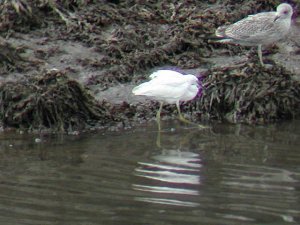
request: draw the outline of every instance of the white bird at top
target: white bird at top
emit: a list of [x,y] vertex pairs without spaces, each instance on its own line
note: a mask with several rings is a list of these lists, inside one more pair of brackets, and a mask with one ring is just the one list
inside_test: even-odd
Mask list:
[[280,40],[284,38],[289,32],[291,25],[291,19],[293,12],[293,8],[288,3],[283,3],[278,5],[276,11],[268,12],[264,12],[249,16],[233,24],[219,27],[216,31],[216,36],[224,39],[217,41],[224,43],[230,43],[242,45],[247,46],[258,46],[258,54],[261,65],[264,66],[262,58],[262,45],[268,45]]
[[181,113],[180,106],[180,102],[185,102],[194,99],[197,95],[201,88],[197,77],[193,75],[184,75],[178,72],[170,70],[158,70],[150,75],[150,81],[141,84],[135,87],[132,91],[134,95],[143,95],[160,102],[160,106],[156,116],[159,130],[161,129],[160,124],[160,116],[162,108],[164,103],[171,104],[176,104],[177,109],[179,114],[179,119],[184,122],[188,123],[192,123],[184,118]]

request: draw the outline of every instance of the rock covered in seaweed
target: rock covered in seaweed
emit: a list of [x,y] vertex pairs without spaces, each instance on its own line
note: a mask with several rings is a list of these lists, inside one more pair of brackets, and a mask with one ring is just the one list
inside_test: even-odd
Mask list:
[[230,122],[237,123],[242,122],[251,124],[272,122],[283,119],[290,119],[296,117],[300,112],[300,83],[293,78],[293,76],[282,67],[275,66],[271,69],[264,69],[254,63],[250,63],[230,68],[216,68],[209,71],[203,80],[203,93],[197,105],[198,110],[211,119],[226,120]]
[[97,104],[95,100],[88,92],[85,88],[76,81],[71,79],[65,74],[56,70],[52,70],[38,76],[16,81],[3,82],[0,87],[0,118],[4,126],[21,128],[42,129],[50,128],[55,131],[59,131],[74,130],[86,128],[88,124],[97,121],[104,121],[108,118],[107,111]]

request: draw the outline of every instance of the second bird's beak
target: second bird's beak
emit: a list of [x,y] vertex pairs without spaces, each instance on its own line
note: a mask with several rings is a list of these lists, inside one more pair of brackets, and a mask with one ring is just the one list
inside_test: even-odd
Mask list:
[[273,22],[277,22],[275,21],[280,18],[279,14],[278,16],[277,14],[276,17],[275,17]]

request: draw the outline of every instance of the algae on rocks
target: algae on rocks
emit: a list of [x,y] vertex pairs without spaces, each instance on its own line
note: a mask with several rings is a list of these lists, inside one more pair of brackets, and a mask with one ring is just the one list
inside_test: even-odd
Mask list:
[[233,68],[223,68],[213,69],[207,72],[207,74],[203,79],[203,93],[197,105],[197,109],[211,119],[226,120],[233,123],[263,124],[280,120],[295,118],[300,112],[300,83],[292,78],[291,74],[281,67],[275,66],[268,69],[264,68],[252,62]]
[[71,79],[65,74],[56,70],[52,70],[38,76],[20,80],[8,82],[0,86],[0,119],[5,126],[24,128],[29,128],[33,130],[39,130],[50,128],[54,131],[63,132],[67,130],[72,130],[84,129],[90,123],[95,123],[95,121],[104,121],[107,119],[106,110],[98,105],[95,100],[82,85]]

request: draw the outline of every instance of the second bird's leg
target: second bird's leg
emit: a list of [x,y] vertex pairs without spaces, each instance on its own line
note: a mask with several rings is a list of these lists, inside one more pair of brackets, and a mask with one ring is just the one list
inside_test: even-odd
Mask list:
[[258,45],[258,50],[257,48],[258,52],[258,56],[261,64],[264,68],[265,64],[263,63],[262,54],[262,45],[260,45],[262,44]]

